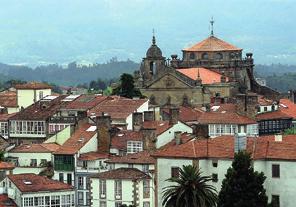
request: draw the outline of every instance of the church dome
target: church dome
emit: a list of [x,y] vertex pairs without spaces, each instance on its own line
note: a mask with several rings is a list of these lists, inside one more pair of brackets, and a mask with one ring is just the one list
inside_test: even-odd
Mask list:
[[152,44],[148,50],[147,49],[146,56],[148,58],[162,58],[162,52],[160,48],[156,45],[155,36],[153,36],[152,43]]

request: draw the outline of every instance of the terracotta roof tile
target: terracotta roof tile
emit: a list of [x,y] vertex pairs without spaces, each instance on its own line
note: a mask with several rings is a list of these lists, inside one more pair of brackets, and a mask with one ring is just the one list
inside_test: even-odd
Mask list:
[[268,106],[273,104],[275,102],[271,100],[266,98],[263,96],[259,96],[258,99],[259,105],[264,106]]
[[275,111],[261,113],[256,115],[256,120],[259,121],[265,120],[282,119],[292,119],[293,117],[279,110]]
[[104,162],[109,163],[122,163],[139,164],[155,164],[156,161],[155,158],[151,157],[151,154],[147,151],[144,151],[136,153],[125,155],[127,156],[118,156],[110,157],[110,159]]
[[17,113],[14,113],[10,114],[0,114],[0,123],[1,121],[4,122],[8,121],[8,119],[16,114]]
[[126,119],[128,116],[134,112],[148,100],[146,99],[130,99],[122,97],[116,96],[112,96],[107,99],[99,104],[97,106],[90,110],[89,115],[96,114],[94,115],[99,115],[103,112],[106,113],[111,116],[112,119]]
[[17,207],[17,206],[13,200],[9,198],[7,194],[0,194],[0,207]]
[[5,91],[0,93],[0,106],[5,107],[18,107],[17,102],[17,97],[16,92],[12,91]]
[[87,131],[87,129],[92,125],[88,124],[82,124],[84,125],[80,125],[78,129],[75,130],[75,131],[67,141],[54,152],[54,154],[76,154],[90,139],[96,135],[96,130],[94,131]]
[[[204,68],[188,68],[184,69],[177,69],[177,71],[194,80],[196,80],[198,76],[198,72],[200,75],[200,77],[202,81],[202,84],[208,84],[221,83],[221,74],[212,70]],[[226,82],[228,82],[229,78],[227,76],[226,78]]]
[[86,153],[80,154],[79,158],[77,159],[87,161],[93,160],[104,159],[109,158],[109,154],[105,153],[93,152],[90,152]]
[[14,87],[17,89],[36,89],[34,90],[39,89],[49,89],[53,88],[49,85],[45,83],[33,82],[29,82],[31,83],[20,84],[16,84]]
[[63,109],[72,110],[70,109],[77,110],[87,110],[91,109],[108,98],[107,96],[89,95],[82,95],[68,104],[63,108],[61,109]]
[[127,141],[143,141],[143,133],[139,131],[125,130],[121,130],[123,131],[119,131],[116,135],[112,137],[111,142],[111,148],[114,148],[122,150],[126,150],[127,148]]
[[156,134],[157,136],[168,130],[168,129],[172,127],[173,126],[169,124],[169,121],[145,121],[143,124],[143,128],[146,129],[144,128],[151,129],[156,129]]
[[[40,176],[35,174],[17,174],[13,175],[9,175],[7,176],[16,186],[21,192],[36,192],[51,191],[55,191],[74,190],[73,187],[67,184],[58,181],[52,180],[44,176]],[[30,182],[32,184],[25,184],[24,181]]]
[[0,161],[0,170],[8,170],[16,168],[15,167],[13,163],[4,162]]
[[295,104],[291,101],[288,99],[280,99],[280,103],[279,108],[280,106],[280,111],[288,115],[289,116],[294,117],[292,118],[296,119],[296,104]]
[[151,177],[143,172],[135,168],[120,168],[112,170],[105,172],[104,172],[91,176],[92,178],[107,179],[124,179],[128,180],[141,179],[151,179]]
[[[179,109],[179,120],[183,122],[188,122],[197,121],[197,120],[201,115],[204,111],[197,109],[189,107],[180,106]],[[169,114],[169,110],[170,109],[166,108],[162,110],[164,113]]]
[[203,51],[207,52],[216,51],[241,51],[242,49],[236,47],[216,37],[212,36],[211,36],[196,44],[191,47],[182,50],[185,51],[199,52]]
[[55,143],[44,143],[40,144],[26,144],[20,145],[16,147],[9,151],[12,153],[49,153],[54,152],[59,149],[60,145],[59,145]]
[[45,120],[49,118],[55,114],[63,105],[68,103],[66,102],[61,101],[66,97],[66,95],[62,95],[52,100],[41,100],[33,104],[21,111],[15,114],[14,116],[10,117],[10,120]]
[[234,112],[222,111],[220,112],[206,112],[201,115],[198,120],[199,123],[204,124],[256,124],[256,121],[252,119],[245,116],[240,115]]
[[212,104],[211,107],[211,111],[216,112],[220,112],[224,111],[228,112],[232,112],[236,113],[237,111],[237,106],[234,104],[230,103],[227,103],[223,104],[218,104],[220,105]]

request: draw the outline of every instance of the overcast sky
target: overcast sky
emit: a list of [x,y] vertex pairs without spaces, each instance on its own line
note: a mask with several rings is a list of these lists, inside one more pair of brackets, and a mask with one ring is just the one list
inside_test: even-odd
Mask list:
[[129,58],[137,62],[141,61],[151,43],[152,29],[156,31],[157,44],[162,50],[164,55],[168,57],[172,54],[181,55],[181,49],[200,41],[209,36],[209,21],[212,15],[215,20],[214,33],[218,37],[244,49],[244,52],[254,52],[255,63],[279,63],[296,64],[296,0],[185,0],[69,0],[0,0],[0,62],[6,63],[34,65],[52,63],[67,63],[72,61],[85,62],[105,62],[115,55],[122,60]]

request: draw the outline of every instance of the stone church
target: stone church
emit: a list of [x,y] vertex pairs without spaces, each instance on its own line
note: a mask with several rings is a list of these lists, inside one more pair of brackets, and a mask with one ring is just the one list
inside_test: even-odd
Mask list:
[[177,55],[171,55],[171,59],[167,59],[163,57],[161,49],[157,46],[155,37],[153,34],[152,43],[141,63],[140,70],[135,72],[135,79],[136,85],[144,95],[150,99],[150,103],[159,106],[168,104],[179,105],[199,106],[211,103],[218,98],[222,102],[228,102],[239,94],[256,93],[267,96],[274,99],[279,93],[269,88],[261,86],[256,82],[253,73],[254,64],[252,53],[247,53],[243,59],[242,54],[242,49],[232,45],[214,36],[213,31],[210,36],[204,40],[188,48],[182,50],[183,56],[180,60]]

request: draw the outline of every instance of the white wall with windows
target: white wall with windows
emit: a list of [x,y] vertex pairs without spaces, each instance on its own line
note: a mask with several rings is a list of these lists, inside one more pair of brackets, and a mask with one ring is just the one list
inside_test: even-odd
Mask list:
[[71,126],[69,125],[71,124],[59,123],[49,123],[48,128],[48,132],[49,134],[53,134],[61,131],[67,127]]
[[38,121],[28,120],[24,121],[18,120],[11,120],[10,123],[10,127],[9,136],[12,137],[46,137],[46,122],[44,121]]
[[8,137],[8,122],[0,122],[0,135],[5,138],[7,139]]
[[256,136],[259,134],[258,129],[258,124],[241,125],[233,124],[209,124],[208,127],[209,131],[209,135],[212,139],[213,138],[224,135],[233,135],[237,133],[246,133],[248,137],[249,136],[252,136],[250,137]]

